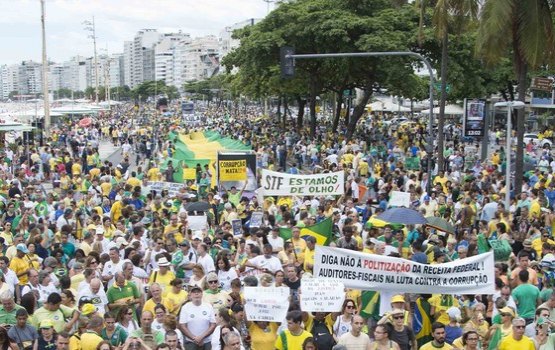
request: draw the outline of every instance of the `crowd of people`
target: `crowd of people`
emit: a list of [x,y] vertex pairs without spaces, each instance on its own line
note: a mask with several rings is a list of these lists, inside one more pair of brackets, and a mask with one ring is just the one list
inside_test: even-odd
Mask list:
[[[313,138],[306,129],[295,130],[293,122],[264,118],[256,107],[239,110],[211,107],[203,108],[203,128],[241,141],[257,153],[257,167],[295,174],[306,174],[339,171],[345,172],[345,196],[260,197],[235,188],[229,191],[207,187],[201,198],[208,203],[206,230],[191,230],[190,221],[200,213],[186,208],[198,198],[198,184],[182,185],[178,193],[152,191],[147,181],[174,181],[165,160],[176,152],[167,136],[170,131],[186,133],[193,130],[181,121],[176,106],[174,116],[164,115],[147,105],[137,109],[125,104],[94,119],[92,126],[80,127],[77,120],[68,120],[53,127],[44,143],[4,148],[0,173],[1,194],[0,209],[2,255],[0,259],[0,349],[142,350],[169,349],[325,350],[529,349],[555,349],[555,295],[553,291],[555,264],[555,243],[553,239],[555,184],[551,169],[539,168],[527,174],[523,189],[513,194],[509,207],[504,204],[503,152],[496,151],[487,161],[468,161],[464,141],[452,136],[443,151],[446,159],[443,172],[425,150],[425,126],[417,122],[394,128],[376,116],[360,127],[353,140],[346,140],[323,121]],[[307,312],[300,309],[301,280],[313,277],[315,238],[301,238],[301,229],[329,218],[333,221],[331,246],[408,259],[425,264],[439,264],[493,251],[495,256],[495,294],[489,295],[394,294],[383,291],[345,289],[345,300],[339,313]],[[290,291],[290,305],[285,319],[278,322],[250,321],[245,311],[244,287],[287,287]],[[454,226],[455,232],[444,232],[422,225],[401,225],[373,219],[387,208],[392,190],[410,193],[411,207],[426,216],[440,217]],[[112,143],[116,148],[117,161],[99,158],[98,145]],[[249,220],[253,212],[263,212],[262,227],[249,228]],[[292,238],[284,241],[279,228],[291,228]],[[212,179],[210,170],[199,168],[199,179]],[[240,218],[243,234],[237,235],[231,223]],[[428,161],[434,162],[432,175],[426,173]],[[553,162],[548,150],[541,156]]]

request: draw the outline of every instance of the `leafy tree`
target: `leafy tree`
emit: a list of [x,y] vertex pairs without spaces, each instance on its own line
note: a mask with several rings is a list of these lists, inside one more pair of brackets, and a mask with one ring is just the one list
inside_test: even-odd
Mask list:
[[[537,67],[547,62],[555,62],[555,34],[553,28],[553,0],[507,0],[503,1],[487,0],[482,9],[476,47],[479,55],[483,57],[490,64],[496,64],[506,57],[511,57],[517,82],[518,100],[525,102],[526,91],[528,84],[527,74],[529,69]],[[520,192],[523,178],[523,139],[525,122],[524,110],[516,110],[517,120],[516,126],[517,132],[517,149],[515,169],[515,193]],[[506,179],[507,183],[511,179]]]

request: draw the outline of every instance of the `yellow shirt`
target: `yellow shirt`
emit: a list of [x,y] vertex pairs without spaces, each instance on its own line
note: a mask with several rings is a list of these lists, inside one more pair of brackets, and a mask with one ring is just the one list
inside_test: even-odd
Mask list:
[[446,300],[446,302],[442,302],[443,296],[440,294],[434,294],[428,301],[431,306],[435,308],[435,313],[438,314],[436,321],[441,323],[445,325],[449,324],[449,317],[446,312],[450,307],[458,307],[459,303],[457,299],[451,296],[444,296],[447,298],[451,298],[451,300]]
[[[81,350],[96,350],[99,343],[103,342],[103,338],[99,336],[99,335],[92,331],[87,331],[81,335]],[[74,348],[69,347],[72,349]]]
[[91,177],[91,179],[93,179],[99,176],[101,172],[101,170],[99,168],[95,167],[96,168],[92,168],[89,172],[89,173]]
[[163,276],[160,272],[156,270],[151,273],[148,283],[148,285],[150,285],[155,282],[160,285],[163,291],[163,295],[168,292],[168,290],[171,286],[170,287],[170,283],[174,278],[175,280],[175,274],[171,271],[167,271]]
[[187,299],[188,297],[188,293],[184,290],[179,290],[181,291],[177,294],[173,292],[173,288],[171,288],[167,293],[165,297],[165,299],[169,300],[171,303],[171,308],[167,311],[177,316],[179,312],[181,305],[183,305]]
[[313,250],[308,249],[310,248],[306,248],[304,251],[304,260],[303,267],[304,271],[308,272],[312,272],[312,268],[307,268],[309,267],[306,265],[310,263],[313,267],[314,263],[315,249]]
[[160,172],[159,168],[154,167],[154,168],[149,169],[147,173],[147,177],[149,181],[158,181],[160,177]]
[[103,196],[107,196],[109,195],[112,188],[112,184],[109,182],[104,182],[100,184],[100,187],[102,191]]
[[128,184],[134,187],[140,187],[142,184],[140,180],[134,177],[130,177],[127,181],[127,185]]
[[[30,261],[26,260],[23,260],[26,258],[20,258],[16,256],[14,256],[11,261],[9,267],[10,269],[14,271],[16,275],[18,275],[22,273],[27,271],[31,266]],[[18,276],[19,280],[19,286],[23,286],[28,283],[28,278],[27,274],[22,274],[24,275]]]
[[499,345],[498,350],[535,350],[535,346],[533,341],[527,336],[523,336],[521,340],[517,341],[511,335],[502,339]]
[[442,347],[433,346],[432,341],[430,341],[419,348],[419,350],[450,350],[455,349],[450,344],[446,343],[444,343]]
[[274,323],[269,323],[266,331],[262,329],[253,322],[252,322],[249,328],[249,333],[251,337],[251,350],[260,350],[273,349],[277,336],[277,325]]
[[78,163],[74,163],[71,168],[72,174],[76,175],[80,175],[82,171],[82,168],[80,164]]
[[301,265],[304,261],[304,252],[306,249],[306,242],[305,240],[301,238],[295,239],[296,238],[291,238],[294,248],[297,258],[297,262],[301,263]]
[[[152,298],[150,298],[144,304],[142,312],[146,311],[150,311],[154,316],[155,314],[155,308],[158,303],[154,302]],[[162,297],[161,302],[161,304],[165,306],[167,310],[173,309],[174,307],[171,301],[166,298]]]
[[[306,338],[312,337],[312,334],[308,332],[303,330],[301,334],[297,336],[293,336],[288,329],[284,331],[286,341],[287,349],[302,349],[302,345]],[[278,335],[274,345],[275,348],[279,350],[284,350],[285,348],[282,342],[282,337]]]

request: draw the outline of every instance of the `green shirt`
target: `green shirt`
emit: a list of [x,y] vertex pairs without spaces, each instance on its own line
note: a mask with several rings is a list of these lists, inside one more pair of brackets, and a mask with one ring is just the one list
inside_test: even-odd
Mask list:
[[519,316],[523,318],[534,318],[536,307],[536,303],[538,299],[540,294],[539,289],[535,286],[529,283],[525,283],[520,285],[513,290],[512,295],[515,300],[517,304],[517,311]]
[[24,308],[20,306],[16,304],[15,303],[14,308],[11,312],[6,311],[3,306],[0,306],[0,324],[4,324],[15,325],[17,322],[16,317],[16,313],[18,309],[22,309]]
[[158,345],[164,342],[164,334],[162,334],[162,332],[152,329],[150,333],[145,335],[142,329],[140,328],[130,333],[130,336],[133,337],[141,338],[147,345],[151,345],[153,349],[156,345]]
[[[119,300],[124,300],[129,302],[140,297],[140,293],[136,285],[132,282],[126,281],[124,286],[121,288],[115,283],[109,288],[106,294],[109,303],[111,304]],[[117,312],[119,312],[119,306],[114,309]],[[133,304],[132,309],[135,310],[135,304]]]
[[75,310],[63,305],[60,305],[58,310],[54,311],[47,310],[44,306],[36,310],[32,318],[32,325],[38,329],[41,322],[48,319],[52,321],[54,326],[54,330],[59,333],[59,332],[63,331],[66,324],[66,320],[71,318]]
[[107,332],[105,327],[101,332],[101,337],[105,340],[109,341],[111,345],[115,346],[119,346],[124,344],[126,342],[127,338],[127,333],[121,326],[117,325],[116,326],[115,330],[111,337],[108,337]]

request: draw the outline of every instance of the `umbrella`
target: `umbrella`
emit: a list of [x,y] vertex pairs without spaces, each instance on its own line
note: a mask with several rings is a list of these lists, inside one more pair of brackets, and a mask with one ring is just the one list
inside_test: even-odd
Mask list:
[[454,226],[445,220],[441,218],[437,217],[426,217],[427,222],[426,225],[430,227],[432,227],[441,231],[453,234],[455,233],[455,229]]
[[84,119],[80,120],[78,125],[81,127],[87,127],[91,125],[92,123],[92,119],[90,118],[82,118]]
[[208,211],[211,207],[209,203],[201,201],[196,201],[198,202],[193,202],[187,205],[185,208],[188,211]]
[[426,224],[427,222],[424,216],[416,210],[404,208],[393,208],[385,211],[376,217],[379,219],[388,222],[404,224]]

